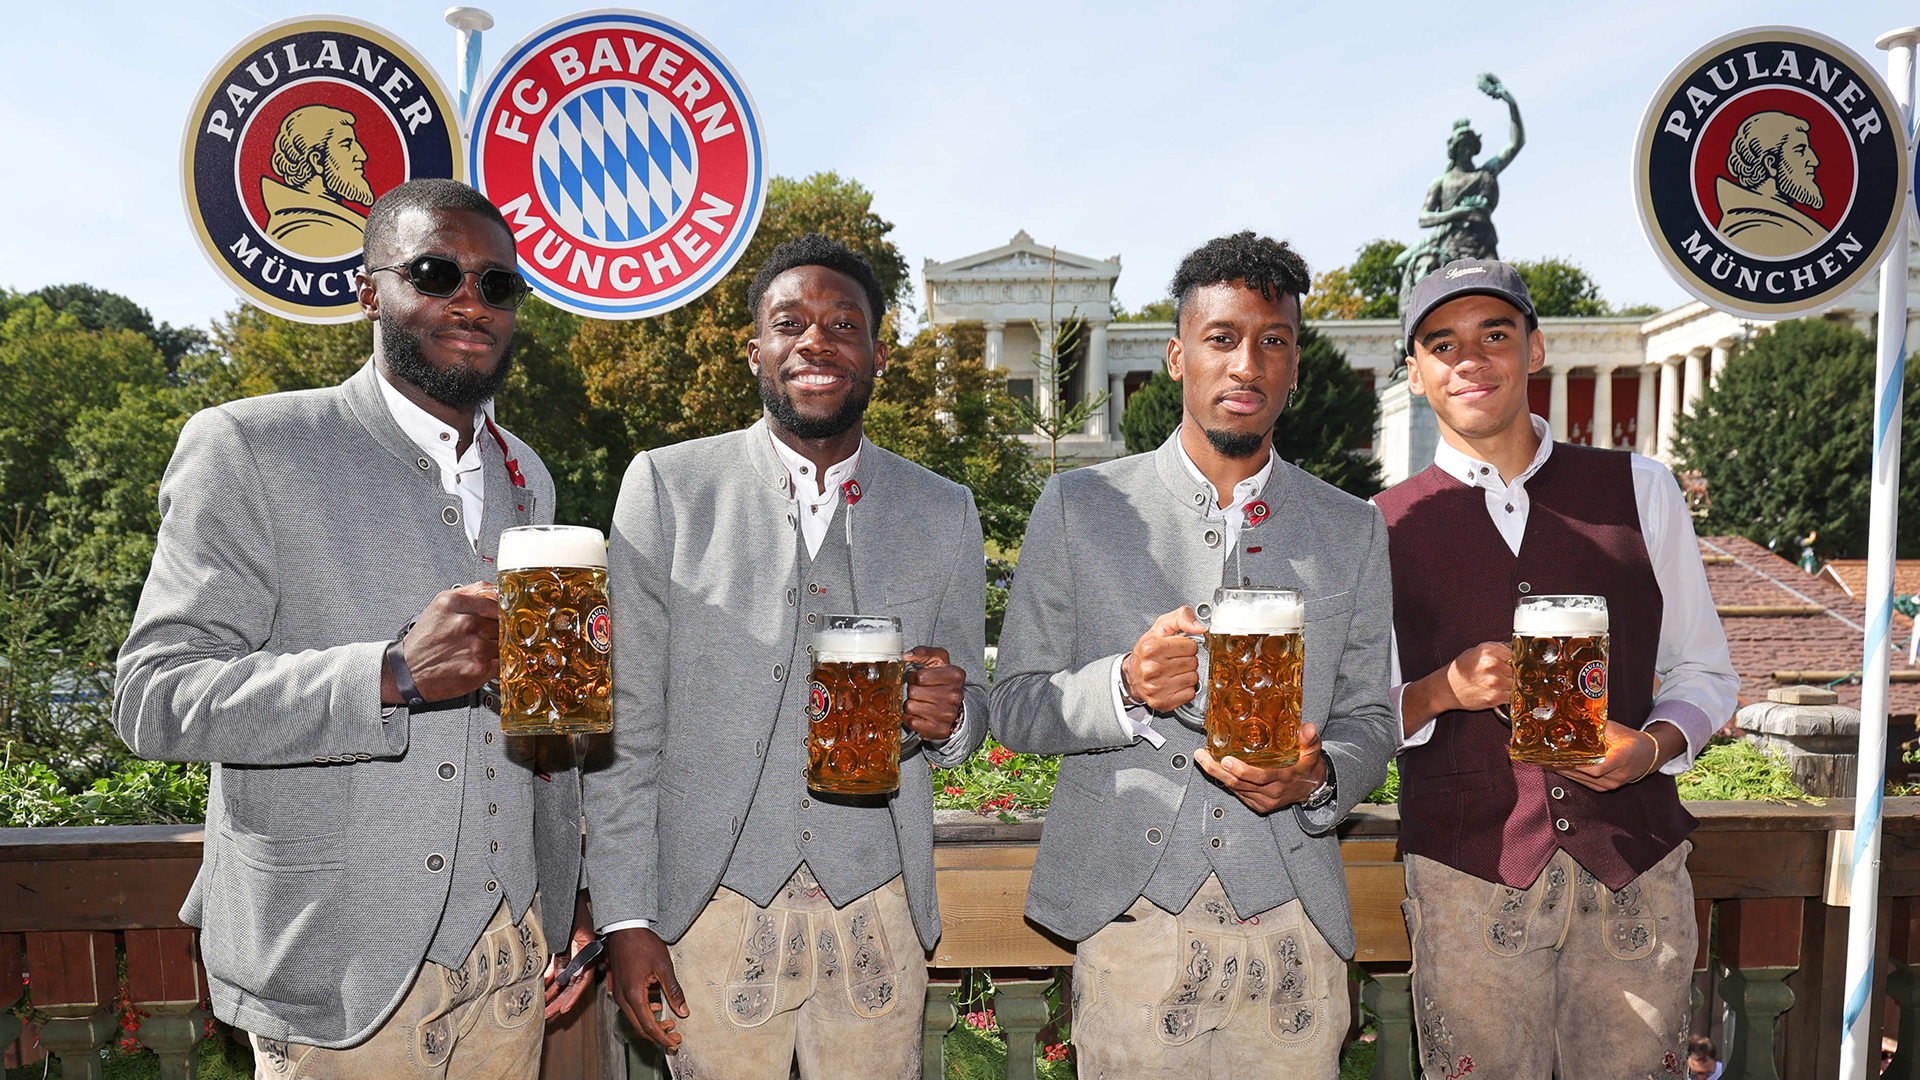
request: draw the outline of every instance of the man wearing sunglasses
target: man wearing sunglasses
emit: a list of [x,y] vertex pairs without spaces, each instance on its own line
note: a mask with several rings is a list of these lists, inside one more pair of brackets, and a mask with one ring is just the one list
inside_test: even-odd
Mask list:
[[567,747],[502,736],[494,689],[499,638],[492,560],[503,528],[551,521],[555,489],[537,454],[494,422],[490,400],[507,375],[516,308],[525,295],[507,225],[483,195],[450,180],[418,180],[386,192],[368,216],[359,303],[376,326],[371,360],[340,386],[236,401],[196,414],[184,428],[160,490],[162,521],[152,567],[117,673],[114,722],[131,749],[145,758],[214,762],[204,864],[181,917],[199,928],[215,1015],[251,1034],[261,1077],[536,1077],[543,1029],[541,974],[567,945],[579,869],[579,786]]

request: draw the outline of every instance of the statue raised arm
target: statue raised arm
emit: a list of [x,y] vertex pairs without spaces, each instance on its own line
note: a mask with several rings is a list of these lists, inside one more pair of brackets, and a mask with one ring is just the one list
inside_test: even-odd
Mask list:
[[1457,259],[1497,259],[1497,234],[1490,218],[1499,201],[1498,174],[1507,167],[1524,144],[1524,128],[1515,98],[1493,74],[1480,75],[1476,85],[1489,96],[1508,103],[1512,134],[1507,146],[1478,166],[1473,160],[1482,150],[1481,140],[1467,119],[1456,121],[1446,147],[1450,166],[1429,187],[1417,222],[1428,233],[1421,243],[1400,256],[1403,274],[1400,296],[1403,304],[1412,285],[1431,271]]

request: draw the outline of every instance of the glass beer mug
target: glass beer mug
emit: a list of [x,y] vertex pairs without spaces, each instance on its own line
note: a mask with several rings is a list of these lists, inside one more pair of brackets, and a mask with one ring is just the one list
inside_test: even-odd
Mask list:
[[1514,613],[1512,656],[1515,678],[1511,702],[1512,731],[1509,752],[1512,760],[1551,766],[1587,765],[1603,761],[1606,752],[1607,668],[1609,645],[1609,619],[1606,599],[1600,596],[1565,595],[1522,598]]
[[497,554],[500,613],[500,693],[502,730],[511,735],[604,733],[612,730],[610,640],[605,538],[597,528],[548,525],[510,528],[501,532]]
[[1261,587],[1225,588],[1216,589],[1200,656],[1200,686],[1194,701],[1175,712],[1191,724],[1196,713],[1202,718],[1208,750],[1219,760],[1229,756],[1265,769],[1297,764],[1302,696],[1304,610],[1299,594],[1293,590]]
[[806,785],[814,791],[846,795],[886,794],[898,790],[906,674],[922,665],[905,662],[905,638],[897,616],[822,615],[821,627],[812,637],[813,664],[809,689]]

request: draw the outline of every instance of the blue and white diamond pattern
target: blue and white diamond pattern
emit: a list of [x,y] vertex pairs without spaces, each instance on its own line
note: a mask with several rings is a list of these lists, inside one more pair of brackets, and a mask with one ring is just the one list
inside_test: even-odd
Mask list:
[[652,93],[626,83],[585,87],[556,107],[540,130],[535,144],[535,167],[542,200],[560,227],[579,238],[607,248],[634,246],[654,237],[670,222],[693,193],[698,173],[697,155],[689,129],[665,94]]

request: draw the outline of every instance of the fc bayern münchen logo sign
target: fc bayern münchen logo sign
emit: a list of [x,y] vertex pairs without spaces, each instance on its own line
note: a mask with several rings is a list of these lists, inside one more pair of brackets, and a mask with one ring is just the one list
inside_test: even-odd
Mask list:
[[1904,121],[1885,84],[1860,57],[1830,37],[1791,27],[1759,27],[1722,37],[1696,52],[1676,68],[1651,101],[1638,135],[1634,179],[1637,204],[1650,242],[1676,280],[1697,298],[1721,310],[1756,319],[1775,320],[1810,314],[1843,298],[1877,268],[1905,208],[1909,163]]
[[182,186],[185,205],[201,248],[218,272],[246,299],[280,316],[308,323],[339,323],[361,318],[354,288],[368,211],[378,196],[409,179],[460,177],[463,165],[457,114],[431,67],[407,46],[376,26],[339,16],[278,22],[238,45],[218,63],[196,97],[183,138]]
[[582,316],[625,319],[657,315],[690,302],[712,287],[740,259],[760,219],[767,186],[761,121],[739,73],[704,39],[670,20],[638,11],[603,10],[572,16],[540,28],[507,54],[472,105],[470,182],[503,210],[515,234],[521,271],[543,298]]

